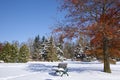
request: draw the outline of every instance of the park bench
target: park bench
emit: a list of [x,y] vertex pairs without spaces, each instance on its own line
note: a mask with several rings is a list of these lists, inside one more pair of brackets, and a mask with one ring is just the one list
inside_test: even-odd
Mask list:
[[58,66],[53,66],[53,70],[55,71],[55,74],[59,74],[59,75],[63,76],[63,74],[67,74],[65,75],[69,76],[67,72],[68,72],[67,63],[59,63]]

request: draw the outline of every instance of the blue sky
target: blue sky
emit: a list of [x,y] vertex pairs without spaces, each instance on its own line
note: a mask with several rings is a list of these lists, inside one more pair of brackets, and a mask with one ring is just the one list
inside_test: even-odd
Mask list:
[[56,19],[58,14],[57,10],[58,2],[57,4],[56,0],[0,0],[0,42],[8,41],[10,42],[16,40],[20,42],[24,42],[28,40],[29,38],[33,38],[38,35],[42,36],[45,35],[45,36],[50,34],[51,30],[49,29],[55,22],[55,17]]

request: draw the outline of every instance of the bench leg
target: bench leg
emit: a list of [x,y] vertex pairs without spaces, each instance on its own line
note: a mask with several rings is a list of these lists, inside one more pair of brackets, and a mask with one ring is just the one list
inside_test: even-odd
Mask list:
[[69,76],[67,72],[63,72],[61,76],[62,78],[63,74],[67,74],[65,75]]
[[67,76],[69,76],[68,73],[67,74],[66,72]]
[[59,73],[61,76],[62,78],[63,74],[67,74],[65,75],[69,76],[66,69],[66,71],[61,71],[57,70],[56,69],[55,74]]

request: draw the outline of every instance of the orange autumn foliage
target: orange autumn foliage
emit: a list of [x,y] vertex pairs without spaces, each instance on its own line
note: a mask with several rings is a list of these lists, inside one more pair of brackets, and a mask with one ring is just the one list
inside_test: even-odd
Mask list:
[[[68,12],[67,18],[69,19],[70,18],[71,20],[70,27],[65,27],[67,26],[61,28],[61,26],[55,30],[57,31],[55,32],[61,32],[62,36],[63,35],[65,36],[62,38],[67,38],[72,39],[70,38],[79,37],[81,33],[82,34],[86,35],[90,37],[90,43],[93,49],[93,51],[89,51],[92,53],[87,52],[90,54],[94,53],[93,52],[97,54],[103,54],[103,47],[105,46],[103,42],[104,38],[108,39],[107,40],[107,47],[110,51],[111,55],[115,55],[117,58],[117,54],[119,57],[120,43],[120,1],[118,0],[84,0],[62,0],[64,1],[62,7],[62,9],[66,9]],[[88,23],[89,23],[89,25],[85,25]],[[110,50],[110,49],[114,49],[115,50]],[[104,50],[107,51],[107,50],[108,49]],[[98,50],[99,49],[100,49],[102,50]],[[77,27],[74,27],[75,26]]]
[[[89,26],[86,28],[88,35],[90,35],[92,39],[91,40],[91,45],[95,47],[93,50],[88,50],[84,52],[88,55],[93,55],[91,54],[99,56],[103,56],[103,48],[102,50],[103,44],[103,40],[104,36],[108,39],[108,43],[106,44],[109,46],[107,46],[109,50],[108,50],[110,58],[111,57],[115,57],[113,58],[119,57],[120,59],[120,24],[119,20],[120,22],[120,17],[118,17],[118,15],[120,16],[120,11],[118,12],[114,9],[110,9],[108,13],[106,14],[101,15],[101,16],[98,22]],[[96,31],[93,31],[94,30]]]
[[[86,54],[89,56],[93,56],[99,58],[103,58],[103,49],[95,49],[97,50],[93,49],[95,50],[86,50],[85,53]],[[112,48],[108,50],[109,54],[110,57],[113,58],[120,58],[120,50],[113,48]]]

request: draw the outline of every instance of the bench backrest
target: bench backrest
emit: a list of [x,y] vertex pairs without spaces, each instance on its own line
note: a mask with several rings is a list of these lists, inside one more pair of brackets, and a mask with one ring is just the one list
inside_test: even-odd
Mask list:
[[67,63],[59,63],[58,66],[58,68],[63,68],[63,69],[67,68]]

